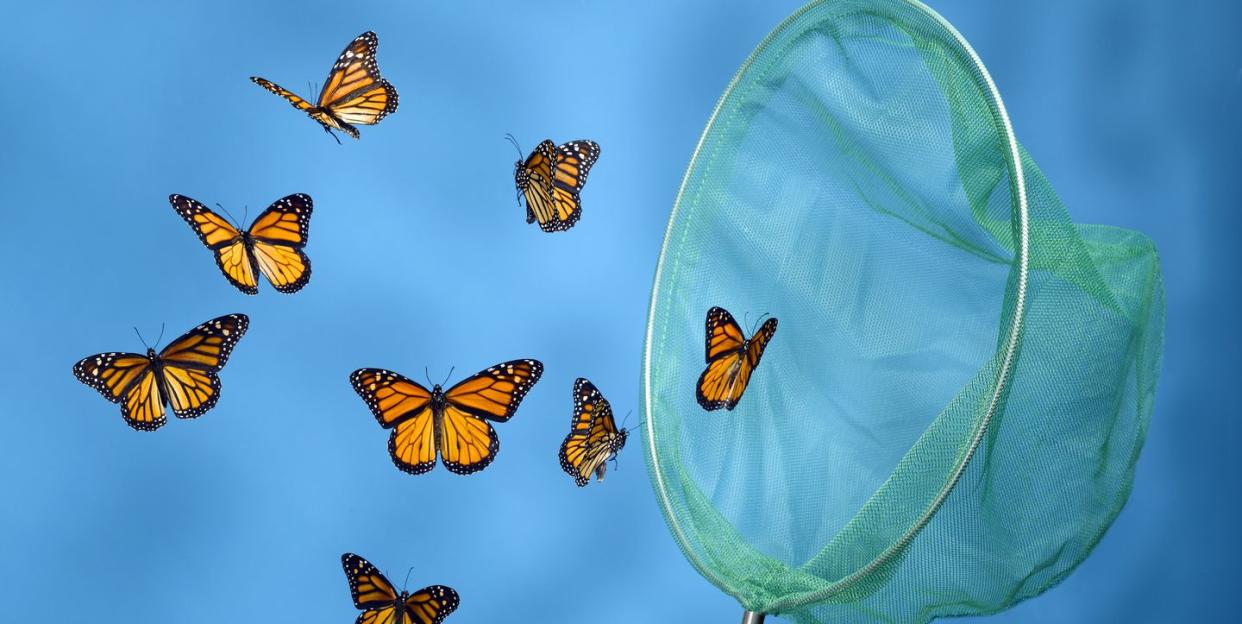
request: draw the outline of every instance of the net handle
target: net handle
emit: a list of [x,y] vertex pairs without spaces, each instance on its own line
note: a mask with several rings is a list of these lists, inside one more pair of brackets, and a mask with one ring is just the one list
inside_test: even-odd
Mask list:
[[747,610],[743,612],[742,624],[763,624],[767,614],[762,613],[758,613]]

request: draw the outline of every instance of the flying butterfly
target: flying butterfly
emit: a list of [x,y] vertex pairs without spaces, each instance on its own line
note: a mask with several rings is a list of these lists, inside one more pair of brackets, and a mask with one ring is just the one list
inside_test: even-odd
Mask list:
[[340,560],[349,583],[353,601],[356,608],[363,611],[356,620],[356,624],[438,624],[459,607],[460,602],[458,593],[450,587],[442,585],[432,585],[413,592],[397,591],[388,579],[364,558],[352,553],[345,553]]
[[303,251],[307,241],[313,203],[311,197],[299,193],[280,198],[256,218],[248,230],[240,230],[198,201],[178,194],[169,195],[169,201],[179,215],[192,227],[203,243],[213,252],[218,266],[228,280],[245,294],[258,294],[257,277],[261,272],[280,293],[295,293],[307,284],[311,274],[310,260]]
[[230,314],[207,321],[173,341],[159,353],[149,346],[145,355],[116,352],[101,353],[84,358],[73,366],[73,373],[78,380],[96,390],[111,402],[121,404],[121,413],[126,423],[136,430],[152,432],[165,424],[165,406],[170,406],[176,416],[183,419],[196,418],[214,407],[219,398],[221,387],[217,374],[224,366],[237,342],[247,331],[249,320],[245,314]]
[[573,478],[580,487],[588,484],[593,473],[602,482],[606,469],[606,462],[615,456],[625,445],[628,433],[625,429],[619,429],[616,425],[610,404],[590,381],[584,378],[578,378],[573,386],[574,409],[571,431],[562,443],[559,456],[562,469]]
[[383,369],[367,368],[356,370],[351,376],[352,387],[364,400],[381,426],[393,430],[389,440],[389,453],[397,468],[411,474],[423,474],[435,467],[437,453],[448,471],[463,475],[483,470],[494,460],[499,448],[499,439],[489,422],[506,422],[514,415],[522,399],[541,376],[544,366],[536,360],[522,359],[498,364],[462,381],[445,391],[436,383],[431,390],[397,373]]
[[[545,140],[536,147],[525,160],[515,161],[515,181],[518,192],[526,198],[527,223],[538,222],[540,228],[545,232],[565,231],[573,227],[581,216],[580,192],[585,184],[588,173],[599,157],[600,149],[599,144],[589,140],[576,140],[557,146],[551,140]],[[520,156],[523,152],[511,135],[507,137],[518,150]]]
[[712,307],[706,314],[706,368],[698,380],[697,389],[697,400],[705,410],[734,409],[748,386],[749,381],[777,327],[777,318],[769,318],[749,339],[745,338],[741,328],[729,312],[719,307]]
[[375,56],[379,38],[373,32],[368,31],[354,39],[343,51],[331,69],[315,105],[288,90],[265,79],[252,76],[251,80],[269,91],[286,99],[297,109],[304,112],[323,127],[326,132],[340,143],[333,130],[341,130],[357,140],[360,134],[353,124],[373,125],[398,109],[398,94],[395,88],[381,77]]

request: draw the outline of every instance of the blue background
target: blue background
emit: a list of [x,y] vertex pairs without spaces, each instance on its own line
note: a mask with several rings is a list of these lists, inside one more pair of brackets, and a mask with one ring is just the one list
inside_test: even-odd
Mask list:
[[[578,490],[557,466],[556,448],[568,428],[572,379],[591,377],[622,414],[636,407],[646,306],[663,228],[684,167],[716,99],[746,54],[799,2],[545,2],[469,7],[446,3],[346,3],[313,0],[294,3],[21,3],[0,24],[0,115],[6,121],[0,158],[3,359],[0,370],[0,621],[185,622],[349,622],[355,616],[337,557],[358,551],[400,581],[452,584],[464,600],[451,621],[737,621],[739,607],[693,573],[664,528],[634,437],[605,483]],[[935,5],[974,44],[999,86],[1019,134],[1078,220],[1135,228],[1152,235],[1161,250],[1168,290],[1167,349],[1154,418],[1131,502],[1092,557],[1059,587],[994,619],[1005,622],[1226,621],[1238,581],[1239,427],[1236,406],[1238,221],[1242,6],[1215,2],[1051,2],[1023,7],[975,0]],[[541,358],[547,370],[512,422],[497,426],[503,447],[493,467],[467,479],[439,469],[417,479],[393,469],[385,437],[346,382],[351,369],[372,365],[441,378],[455,365],[454,380],[503,359]],[[155,434],[133,433],[112,406],[72,379],[71,363],[99,350],[142,350],[130,326],[152,339],[166,321],[165,341],[209,317],[245,311],[253,322],[224,373],[219,407],[197,421],[174,421]],[[286,193],[307,192],[316,200],[309,244],[315,277],[301,294],[245,296],[233,289],[165,199],[171,191],[255,213]],[[401,92],[400,111],[340,147],[307,118],[246,80],[254,73],[305,93],[350,39],[369,28],[380,34],[379,67]],[[541,139],[594,138],[604,150],[584,194],[585,217],[569,234],[546,235],[525,224],[512,187],[513,149],[502,138],[509,131],[529,150]]]

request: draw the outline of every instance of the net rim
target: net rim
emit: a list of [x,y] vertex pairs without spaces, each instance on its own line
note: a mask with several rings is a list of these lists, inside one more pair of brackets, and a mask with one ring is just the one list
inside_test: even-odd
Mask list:
[[[1017,274],[1016,294],[1006,343],[993,394],[959,463],[921,516],[906,532],[872,560],[849,575],[820,590],[786,596],[771,603],[764,611],[779,613],[824,600],[845,591],[883,566],[903,551],[932,518],[955,488],[984,438],[1007,387],[1018,350],[1026,309],[1029,262],[1029,214],[1024,172],[1019,148],[1007,110],[996,85],[977,53],[961,33],[941,15],[919,0],[889,0],[890,4],[915,10],[949,35],[947,39],[969,58],[987,100],[1000,124],[1008,154],[1007,163],[1011,176],[1011,195],[1018,222],[1016,246]],[[728,582],[705,565],[695,553],[674,513],[656,447],[652,384],[652,347],[655,335],[657,303],[660,299],[660,287],[675,222],[686,191],[701,155],[703,147],[727,101],[755,62],[776,39],[808,13],[840,0],[814,0],[787,17],[760,42],[735,73],[718,100],[696,145],[675,199],[657,264],[649,309],[642,368],[643,395],[641,401],[645,412],[644,435],[652,480],[663,515],[679,547],[690,563],[702,576],[725,592],[736,597]]]

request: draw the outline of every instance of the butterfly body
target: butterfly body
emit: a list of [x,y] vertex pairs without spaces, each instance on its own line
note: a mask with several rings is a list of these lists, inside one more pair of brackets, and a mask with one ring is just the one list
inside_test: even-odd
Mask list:
[[166,424],[165,407],[169,407],[178,418],[196,418],[214,407],[218,400],[221,386],[217,374],[227,361],[232,349],[248,328],[248,317],[242,314],[231,314],[207,321],[173,341],[158,353],[151,347],[144,354],[113,352],[101,353],[81,359],[72,369],[78,380],[94,389],[111,402],[121,404],[121,413],[126,423],[136,430],[153,431]]
[[587,485],[593,474],[601,483],[606,472],[607,461],[616,457],[627,441],[628,431],[617,427],[610,404],[590,381],[584,378],[578,378],[573,386],[574,410],[570,433],[562,443],[559,458],[562,469],[573,478],[579,487]]
[[260,77],[250,77],[253,82],[290,102],[295,108],[304,112],[334,138],[333,130],[339,130],[358,140],[360,133],[353,124],[373,125],[398,108],[398,95],[396,89],[380,75],[375,57],[378,41],[376,34],[369,31],[354,39],[339,56],[332,68],[315,104],[272,82]]
[[309,282],[311,271],[310,259],[303,250],[307,244],[313,201],[308,195],[297,193],[279,199],[257,216],[248,229],[234,226],[197,200],[177,194],[169,195],[169,201],[175,210],[193,229],[205,246],[213,252],[218,266],[229,282],[245,294],[258,294],[258,275],[263,274],[280,293],[295,293]]
[[732,410],[736,407],[748,385],[753,372],[758,365],[768,343],[774,335],[778,324],[777,319],[769,318],[750,338],[746,338],[741,328],[729,312],[718,306],[708,310],[706,321],[706,368],[700,377],[696,386],[696,397],[700,405],[707,410],[725,409]]
[[576,140],[557,146],[550,140],[545,140],[538,145],[525,160],[515,161],[515,187],[526,199],[527,223],[537,222],[544,232],[564,231],[574,227],[581,215],[580,193],[585,184],[589,172],[600,155],[600,146],[591,140]]
[[446,391],[438,383],[430,390],[395,371],[373,368],[360,369],[351,374],[351,384],[383,428],[392,430],[388,445],[390,457],[398,468],[410,474],[423,474],[433,469],[438,457],[448,470],[457,474],[471,474],[487,467],[494,459],[499,449],[499,439],[490,422],[507,422],[514,415],[522,399],[542,375],[542,364],[534,359],[508,361],[491,367],[454,385]]

